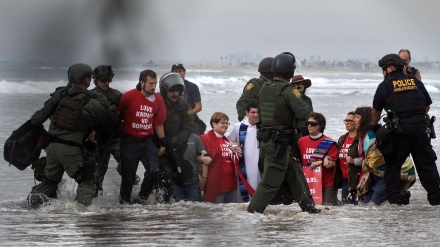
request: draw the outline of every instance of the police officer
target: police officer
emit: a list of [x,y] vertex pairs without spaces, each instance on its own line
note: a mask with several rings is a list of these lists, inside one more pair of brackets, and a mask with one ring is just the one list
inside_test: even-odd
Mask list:
[[161,94],[164,99],[166,107],[167,115],[164,125],[165,137],[158,141],[162,146],[166,147],[165,154],[159,157],[159,171],[155,177],[155,190],[162,191],[156,199],[160,203],[169,203],[173,191],[173,183],[177,182],[182,186],[185,179],[181,176],[187,175],[186,179],[192,178],[192,165],[182,160],[187,146],[187,141],[193,130],[193,116],[190,105],[182,95],[184,88],[184,83],[182,78],[178,73],[170,72],[160,78],[159,85]]
[[90,84],[92,75],[92,69],[89,65],[83,64],[74,64],[69,68],[68,75],[69,82],[72,82],[72,88],[66,88],[55,92],[48,101],[46,101],[44,107],[32,116],[31,121],[33,125],[43,124],[50,117],[51,121],[49,132],[51,141],[46,150],[47,155],[46,162],[44,169],[44,177],[41,183],[33,187],[31,192],[28,198],[29,206],[35,207],[49,200],[49,198],[56,198],[56,191],[65,171],[69,177],[73,178],[78,183],[77,194],[75,200],[84,205],[90,205],[94,196],[96,190],[96,186],[94,182],[94,167],[86,167],[83,161],[83,156],[82,152],[83,142],[86,138],[92,127],[97,129],[103,126],[114,124],[117,118],[116,112],[111,110],[112,106],[103,103],[93,98],[93,94],[86,91]]
[[273,77],[273,71],[272,73],[271,68],[273,57],[266,57],[259,62],[258,72],[260,72],[260,78],[254,78],[247,82],[246,86],[244,87],[243,92],[236,104],[236,107],[239,121],[242,121],[245,115],[247,105],[251,100],[256,99],[259,92],[262,86],[265,82],[269,84]]
[[[97,170],[95,175],[97,188],[98,191],[102,191],[103,180],[108,168],[109,159],[111,153],[118,164],[118,173],[120,173],[120,166],[121,162],[119,145],[120,139],[120,135],[119,124],[116,128],[110,129],[106,129],[102,128],[98,130],[96,135],[97,141],[97,148],[95,154],[97,165]],[[95,88],[91,90],[104,96],[108,102],[116,104],[116,105],[122,94],[119,90],[110,87],[114,74],[111,65],[100,65],[93,70],[93,79],[95,86]]]
[[[384,154],[386,160],[385,177],[387,200],[392,204],[408,204],[410,194],[401,192],[400,185],[400,175],[401,167],[407,157],[411,154],[414,160],[420,180],[428,194],[427,198],[431,205],[440,205],[440,180],[435,161],[437,157],[431,146],[429,133],[425,115],[429,110],[432,101],[423,83],[412,75],[405,75],[403,71],[404,63],[402,59],[396,54],[388,54],[379,61],[379,66],[383,69],[384,81],[380,83],[374,95],[372,117],[372,124],[377,126],[383,109],[390,113],[389,118],[393,122],[395,151],[394,149],[394,157],[390,158]],[[381,130],[378,130],[378,146],[380,137]]]
[[[295,68],[295,57],[290,53],[284,53],[276,56],[273,60],[271,66],[271,71],[275,74],[271,84],[264,84],[259,94],[259,106],[260,110],[259,119],[261,126],[259,137],[260,143],[260,148],[264,153],[264,171],[262,179],[255,192],[247,208],[248,212],[254,212],[263,213],[265,209],[277,193],[284,179],[289,176],[287,180],[294,198],[303,210],[312,213],[318,213],[321,211],[316,208],[303,174],[302,167],[298,160],[297,143],[298,137],[294,130],[299,126],[299,121],[304,121],[309,113],[308,106],[301,98],[301,93],[288,82],[293,75]],[[289,151],[289,146],[295,148],[296,158],[292,157]]]

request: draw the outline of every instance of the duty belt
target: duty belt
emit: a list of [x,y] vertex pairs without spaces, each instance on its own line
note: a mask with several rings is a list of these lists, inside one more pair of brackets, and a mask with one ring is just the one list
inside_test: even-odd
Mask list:
[[410,124],[426,123],[426,120],[425,115],[415,115],[417,116],[413,116],[405,118],[401,118],[399,119],[401,123]]
[[55,137],[51,137],[51,143],[58,143],[70,146],[78,147],[81,148],[82,146],[82,144],[80,144],[73,142],[62,139],[57,138]]

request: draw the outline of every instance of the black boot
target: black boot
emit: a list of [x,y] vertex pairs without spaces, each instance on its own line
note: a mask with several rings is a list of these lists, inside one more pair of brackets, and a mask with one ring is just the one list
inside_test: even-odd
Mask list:
[[349,194],[347,198],[347,202],[350,204],[352,204],[357,205],[358,203],[357,193],[357,189],[350,189]]
[[398,194],[395,194],[391,196],[387,196],[387,199],[390,204],[404,205],[408,205],[409,204],[409,200],[411,196],[411,193],[408,191],[402,191]]

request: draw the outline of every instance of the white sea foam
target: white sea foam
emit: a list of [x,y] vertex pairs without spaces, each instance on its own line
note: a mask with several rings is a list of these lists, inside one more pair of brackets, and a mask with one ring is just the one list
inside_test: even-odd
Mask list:
[[[27,210],[26,198],[34,184],[33,171],[29,168],[21,172],[14,167],[8,167],[4,160],[0,168],[0,246],[56,246],[65,245],[86,246],[126,246],[130,245],[169,246],[321,246],[343,246],[366,245],[365,239],[373,239],[376,245],[400,245],[435,246],[440,240],[438,232],[438,218],[440,207],[429,206],[425,191],[418,180],[411,190],[411,205],[399,207],[387,204],[380,206],[366,205],[330,207],[317,216],[302,212],[297,204],[269,206],[264,214],[249,214],[246,210],[247,204],[220,204],[180,202],[163,205],[155,203],[151,196],[145,205],[119,205],[118,200],[119,195],[120,177],[116,170],[116,161],[111,159],[104,183],[104,192],[87,208],[74,201],[77,184],[65,174],[58,191],[58,199],[34,210]],[[311,73],[304,77],[312,79],[312,87],[305,93],[312,98],[315,111],[323,113],[327,120],[325,134],[334,139],[345,133],[345,126],[342,121],[348,111],[352,111],[358,106],[371,105],[374,92],[382,78],[381,74],[353,73]],[[14,129],[29,118],[37,110],[41,108],[55,87],[66,85],[67,81],[47,82],[26,81],[22,82],[0,81],[0,116],[0,143],[4,142]],[[229,115],[231,124],[237,122],[235,104],[247,81],[255,76],[251,73],[187,71],[188,79],[200,86],[202,95],[203,109],[199,115],[208,124],[213,111],[222,111]],[[440,83],[439,77],[423,75],[425,85],[434,101],[430,114],[440,116],[440,107],[438,103]],[[138,81],[126,80],[116,80],[110,85],[124,92],[133,88]],[[440,148],[440,138],[432,140],[433,149],[439,154]],[[135,186],[132,193],[134,199],[137,195],[140,186]],[[144,170],[140,164],[137,174],[142,177]]]

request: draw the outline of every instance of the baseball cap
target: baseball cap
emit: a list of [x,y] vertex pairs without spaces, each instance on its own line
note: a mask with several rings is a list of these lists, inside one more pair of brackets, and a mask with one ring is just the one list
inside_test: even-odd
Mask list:
[[174,64],[173,64],[171,69],[171,73],[174,69],[181,69],[185,70],[184,66],[182,65],[184,64],[178,63]]

